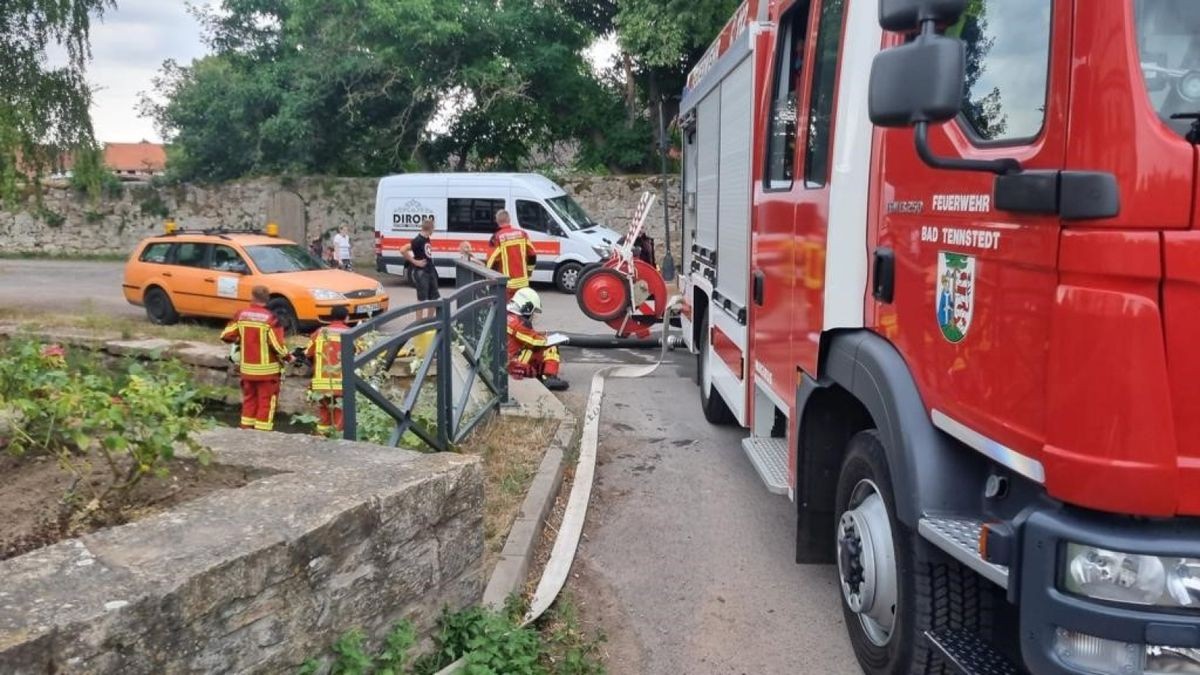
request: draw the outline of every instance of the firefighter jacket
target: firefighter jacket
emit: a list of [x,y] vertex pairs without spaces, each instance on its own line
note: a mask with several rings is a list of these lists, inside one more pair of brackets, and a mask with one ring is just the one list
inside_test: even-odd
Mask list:
[[536,262],[536,252],[530,239],[523,230],[510,226],[499,228],[491,240],[493,248],[487,262],[488,267],[508,277],[508,289],[513,290],[529,286],[529,277]]
[[553,346],[547,346],[547,340],[545,336],[533,328],[529,319],[516,313],[508,312],[507,335],[508,370],[510,374],[526,377],[557,376],[560,359],[557,348]]
[[271,311],[260,305],[255,304],[238,312],[220,335],[224,342],[238,344],[240,349],[239,371],[243,379],[278,379],[282,371],[282,362],[287,355],[282,328]]
[[518,314],[509,312],[508,316],[507,331],[508,338],[507,347],[508,355],[510,360],[518,357],[523,351],[546,349],[547,341],[545,336],[533,328],[529,320]]
[[305,351],[307,357],[313,365],[313,373],[311,385],[312,391],[336,396],[342,395],[342,383],[341,340],[342,334],[349,330],[349,326],[341,322],[335,321],[330,324],[315,331],[311,337]]

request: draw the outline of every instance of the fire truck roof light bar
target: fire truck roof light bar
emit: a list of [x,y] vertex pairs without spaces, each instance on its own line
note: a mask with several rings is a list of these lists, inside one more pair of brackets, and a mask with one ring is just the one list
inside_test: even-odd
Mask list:
[[1039,461],[1026,456],[983,435],[936,409],[931,414],[932,423],[938,428],[989,458],[1023,476],[1040,484],[1045,483],[1045,469]]

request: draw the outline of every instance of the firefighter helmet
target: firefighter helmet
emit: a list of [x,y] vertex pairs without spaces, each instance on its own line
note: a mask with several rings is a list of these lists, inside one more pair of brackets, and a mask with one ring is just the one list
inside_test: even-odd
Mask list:
[[535,313],[540,313],[542,310],[541,300],[537,292],[530,288],[526,287],[516,291],[508,305],[508,311],[528,317]]

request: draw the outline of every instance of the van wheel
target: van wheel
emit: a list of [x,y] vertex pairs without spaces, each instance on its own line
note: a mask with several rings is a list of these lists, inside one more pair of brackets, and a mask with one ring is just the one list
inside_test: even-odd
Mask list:
[[286,298],[278,297],[272,299],[267,303],[266,308],[273,313],[284,331],[285,335],[292,335],[299,332],[299,323],[294,308]]
[[953,629],[966,631],[990,639],[999,589],[926,543],[897,519],[894,492],[886,455],[876,430],[857,433],[849,442],[838,480],[836,503],[836,550],[843,612],[854,654],[867,675],[942,675],[954,672],[942,663],[923,635],[928,630]]
[[179,319],[179,315],[175,309],[167,293],[155,285],[146,291],[143,300],[143,304],[150,322],[156,325],[171,325],[177,323]]
[[569,261],[558,266],[555,272],[553,280],[555,285],[560,292],[567,294],[574,294],[577,290],[583,267],[579,262]]
[[709,328],[706,314],[700,321],[700,336],[697,342],[697,370],[702,410],[706,420],[712,424],[723,425],[731,425],[737,420],[719,392],[714,388],[709,380],[707,365],[710,339]]

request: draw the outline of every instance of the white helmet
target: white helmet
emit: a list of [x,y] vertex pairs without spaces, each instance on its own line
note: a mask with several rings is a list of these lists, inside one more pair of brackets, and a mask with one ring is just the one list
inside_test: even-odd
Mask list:
[[532,289],[527,287],[517,290],[507,307],[509,312],[522,315],[527,317],[542,311],[542,307],[539,295]]

